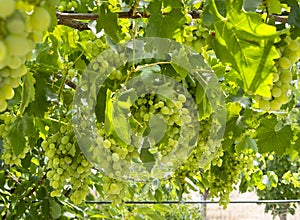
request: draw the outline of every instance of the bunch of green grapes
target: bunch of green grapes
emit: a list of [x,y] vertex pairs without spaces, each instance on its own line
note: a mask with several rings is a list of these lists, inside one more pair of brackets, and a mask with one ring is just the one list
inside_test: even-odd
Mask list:
[[176,176],[180,176],[180,177],[184,178],[190,174],[196,174],[201,172],[201,168],[205,169],[205,170],[209,168],[211,159],[213,159],[211,163],[214,166],[218,166],[219,168],[222,164],[222,160],[221,158],[223,155],[223,151],[221,147],[216,149],[213,149],[207,145],[207,142],[210,136],[210,132],[212,123],[210,116],[209,118],[203,119],[200,122],[199,134],[198,138],[197,145],[192,152],[192,153],[189,157],[176,171]]
[[214,197],[220,198],[219,203],[225,207],[226,207],[229,201],[229,197],[230,193],[234,190],[239,181],[241,173],[250,170],[253,165],[253,157],[251,156],[252,152],[246,152],[238,154],[239,153],[225,151],[223,156],[221,158],[221,167],[220,164],[211,167],[211,169],[206,171],[204,175],[208,177],[208,180],[210,184],[209,191],[210,198],[216,198]]
[[89,40],[87,41],[85,46],[86,54],[90,57],[94,58],[98,56],[103,50],[107,48],[107,44],[105,40],[102,38],[96,38],[95,36],[91,36],[91,40]]
[[35,43],[41,42],[43,38],[43,32],[46,31],[50,23],[50,14],[45,8],[39,7],[35,7],[33,12],[30,14],[23,8],[19,1],[13,0],[0,0],[0,21],[1,25],[0,36],[0,112],[5,111],[7,107],[7,103],[6,100],[12,99],[14,95],[14,90],[12,89],[19,86],[20,77],[26,74],[26,68],[24,65],[25,61],[32,58],[32,51],[35,47]]
[[279,48],[279,52],[281,53],[281,57],[277,60],[276,59],[278,73],[272,73],[273,80],[273,84],[271,87],[271,96],[269,97],[255,96],[256,103],[256,107],[267,111],[271,110],[272,111],[276,111],[280,110],[281,106],[289,102],[288,93],[292,79],[292,71],[291,69],[294,63],[298,61],[300,57],[300,47],[299,38],[294,40],[289,37],[285,38],[286,45]]
[[185,25],[182,34],[183,40],[186,45],[191,47],[197,51],[197,52],[201,52],[203,47],[207,45],[208,43],[208,41],[207,41],[210,35],[210,33],[208,29],[203,25],[202,18],[192,20],[191,16],[190,15],[186,16],[188,17],[189,25]]
[[16,119],[16,116],[7,112],[6,112],[0,115],[0,122],[2,122],[0,125],[0,138],[1,138],[3,142],[4,150],[3,154],[1,156],[4,161],[5,164],[12,165],[20,165],[21,163],[21,159],[25,158],[26,154],[29,152],[30,148],[27,142],[26,141],[26,145],[21,153],[19,154],[17,156],[13,150],[12,146],[7,137],[12,125]]
[[166,122],[167,126],[166,132],[164,137],[157,143],[153,143],[154,153],[156,148],[161,154],[161,156],[164,156],[170,152],[178,145],[178,141],[180,134],[181,126],[182,126],[191,122],[191,118],[188,113],[190,113],[188,109],[185,105],[186,99],[185,95],[181,94],[178,95],[177,99],[173,100],[164,100],[160,95],[154,94],[147,94],[140,97],[131,108],[132,117],[136,120],[132,121],[136,123],[136,132],[139,133],[143,131],[151,122],[151,117],[155,115],[159,115]]
[[71,194],[70,199],[76,204],[80,204],[84,200],[86,196],[89,192],[89,186],[88,188],[89,181],[88,177],[91,173],[91,169],[92,165],[85,157],[76,144],[74,133],[70,125],[62,125],[59,131],[51,136],[44,140],[41,145],[45,153],[47,164],[47,177],[50,181],[50,185],[53,189],[51,193],[51,197],[60,197],[65,189],[67,184],[71,186]]
[[102,179],[104,183],[103,184],[103,189],[105,197],[110,201],[112,201],[112,205],[120,204],[125,197],[126,189],[127,191],[127,186],[125,182],[104,176]]
[[57,10],[62,12],[65,11],[75,11],[78,7],[81,2],[83,3],[86,1],[79,1],[79,2],[74,0],[63,0],[65,1],[60,1],[58,6],[57,9]]

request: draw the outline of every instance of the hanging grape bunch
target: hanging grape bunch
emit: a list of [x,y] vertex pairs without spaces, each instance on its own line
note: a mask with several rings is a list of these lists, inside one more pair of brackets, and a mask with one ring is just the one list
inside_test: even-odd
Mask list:
[[[211,73],[207,72],[205,62],[201,63],[202,58],[196,53],[187,48],[164,39],[147,39],[135,42],[138,46],[137,56],[144,56],[148,59],[136,59],[134,65],[127,58],[132,56],[132,47],[130,43],[106,50],[95,58],[87,68],[87,74],[83,78],[80,86],[81,90],[77,90],[74,101],[76,114],[73,118],[75,126],[75,131],[79,145],[86,156],[92,162],[110,178],[120,180],[145,180],[153,178],[168,177],[181,164],[186,160],[196,146],[198,139],[200,122],[204,117],[198,115],[198,111],[208,116],[219,102],[219,92],[214,85],[217,79],[213,80]],[[209,126],[202,125],[202,131],[209,127],[208,133],[213,133],[212,137],[200,131],[199,148],[203,149],[197,157],[198,164],[203,159],[201,165],[205,166],[218,151],[219,141],[219,136],[223,122],[218,123],[208,122]],[[179,74],[185,74],[184,70],[177,67],[181,65],[191,70],[186,79],[180,79]],[[213,94],[215,106],[209,107],[209,100],[206,96],[206,92]],[[156,49],[157,45],[169,45],[169,54],[162,50]],[[199,62],[182,64],[182,60],[187,60],[191,57],[201,61]],[[212,139],[209,145],[204,144],[208,139]],[[208,149],[209,156],[202,158]],[[168,56],[173,62],[164,61]],[[201,85],[200,81],[211,80]],[[204,110],[202,104],[206,106]],[[225,117],[220,117],[222,121]],[[217,106],[225,106],[221,104]]]
[[295,62],[297,62],[300,57],[300,47],[299,38],[295,39],[291,39],[288,35],[284,40],[286,44],[278,49],[281,56],[276,62],[278,72],[272,74],[273,79],[273,83],[271,87],[271,96],[269,97],[256,96],[255,98],[256,102],[255,106],[263,110],[270,111],[276,111],[280,110],[281,106],[289,102],[288,93],[291,84],[292,78],[292,67]]
[[47,173],[47,177],[50,181],[50,185],[53,189],[50,195],[53,197],[60,197],[64,192],[66,184],[71,187],[71,194],[70,199],[76,204],[80,204],[85,198],[89,191],[88,184],[88,177],[91,173],[91,163],[88,161],[86,159],[80,150],[76,145],[74,134],[70,125],[66,125],[62,124],[59,131],[51,136],[46,138],[41,145],[45,153],[48,172]]
[[22,8],[22,1],[10,0],[1,0],[0,3],[1,6],[0,11],[0,22],[1,26],[0,33],[0,112],[6,110],[7,106],[7,100],[14,98],[14,89],[19,86],[21,77],[26,74],[27,70],[24,64],[26,60],[30,60],[32,57],[32,51],[35,47],[35,44],[41,42],[43,39],[43,32],[46,31],[50,23],[50,17],[49,13],[46,9],[39,6],[34,7],[34,11],[29,13],[28,9]]

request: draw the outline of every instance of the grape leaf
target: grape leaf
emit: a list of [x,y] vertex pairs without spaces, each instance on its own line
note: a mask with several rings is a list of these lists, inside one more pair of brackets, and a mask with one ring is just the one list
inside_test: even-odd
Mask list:
[[291,7],[291,11],[288,18],[288,22],[289,24],[294,26],[298,28],[300,28],[300,9],[297,1],[295,0],[288,0],[287,2],[290,7]]
[[35,90],[34,86],[35,80],[31,72],[28,72],[23,78],[22,98],[22,101],[20,107],[20,111],[23,115],[25,109],[26,109],[30,102],[34,101],[35,99]]
[[281,14],[282,7],[280,1],[278,0],[270,0],[272,1],[268,1],[268,10],[270,14]]
[[48,87],[46,80],[42,78],[39,76],[35,76],[36,83],[34,84],[35,90],[35,97],[34,101],[31,102],[26,109],[26,111],[29,115],[33,115],[42,118],[44,117],[44,114],[48,109],[51,103],[49,100],[53,100],[57,99],[57,94],[51,89],[53,88]]
[[157,143],[163,138],[166,133],[167,127],[167,125],[165,121],[162,116],[158,115],[154,115],[150,118],[149,122],[149,126],[151,130],[147,137],[155,140],[155,143]]
[[273,118],[268,118],[262,119],[260,124],[257,130],[257,139],[258,151],[261,153],[271,152],[274,151],[279,155],[281,155],[285,153],[285,149],[289,148],[291,144],[292,136],[293,138],[293,133],[290,126],[284,126],[280,129],[276,129],[276,126],[278,122],[275,117],[271,117]]
[[245,0],[244,3],[244,5],[243,6],[246,11],[251,11],[255,12],[259,5],[260,5],[261,1],[262,0]]
[[22,153],[26,145],[26,136],[31,137],[32,137],[36,134],[36,130],[32,119],[26,115],[25,116],[17,118],[12,125],[7,137],[9,141],[12,146],[13,151],[17,156]]
[[255,151],[257,151],[257,146],[255,140],[247,136],[245,137],[236,145],[236,149],[239,153],[243,151],[244,150],[251,149]]
[[112,39],[115,43],[120,41],[119,35],[122,33],[121,26],[119,26],[118,21],[118,17],[117,13],[114,13],[109,9],[107,4],[102,4],[100,8],[99,17],[97,20],[96,28],[97,32],[99,32],[103,29]]
[[50,203],[50,208],[51,206],[50,213],[52,218],[56,219],[60,217],[62,213],[61,212],[61,208],[59,204],[53,200],[51,200]]
[[237,11],[234,6],[230,7],[226,18],[222,17],[219,13],[214,1],[210,1],[210,11],[213,16],[215,21],[214,26],[216,33],[213,45],[217,55],[223,63],[230,64],[242,77],[241,85],[245,91],[264,96],[271,96],[270,91],[270,86],[272,83],[271,73],[276,71],[274,59],[278,58],[279,55],[274,44],[274,42],[277,37],[276,27],[263,23],[260,16],[254,13],[246,13],[241,10]]
[[[175,1],[165,0],[163,1],[152,1],[148,7],[148,11],[150,12],[151,16],[149,19],[149,24],[146,28],[145,32],[147,37],[155,37],[172,38],[174,34],[174,32],[182,26],[186,21],[183,11],[183,5],[181,1]],[[166,7],[170,6],[171,10],[171,11],[167,13],[162,14],[162,6]]]

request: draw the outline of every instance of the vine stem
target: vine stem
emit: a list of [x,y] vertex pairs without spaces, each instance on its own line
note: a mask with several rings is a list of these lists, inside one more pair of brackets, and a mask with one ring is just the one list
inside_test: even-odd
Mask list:
[[[90,30],[89,24],[87,22],[79,21],[77,20],[86,20],[91,21],[99,19],[99,15],[94,13],[83,13],[61,12],[56,12],[56,16],[58,21],[58,24],[61,25],[70,26],[68,27],[74,28],[80,31],[86,30]],[[140,12],[136,10],[135,12],[132,8],[130,11],[126,12],[117,12],[119,18],[129,18],[133,19],[142,18],[148,18],[152,15],[146,12]],[[269,15],[273,17],[274,17],[275,21],[286,23],[288,22],[288,18],[287,16],[275,15]],[[193,17],[191,18],[196,19],[200,17],[200,11],[195,10],[187,12]]]

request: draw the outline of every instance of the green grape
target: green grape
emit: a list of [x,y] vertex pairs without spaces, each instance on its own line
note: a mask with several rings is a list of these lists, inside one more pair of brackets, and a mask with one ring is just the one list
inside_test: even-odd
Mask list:
[[50,24],[51,20],[51,18],[49,12],[44,8],[40,7],[36,7],[33,13],[30,18],[30,23],[32,27],[32,29],[38,32],[42,32],[47,30]]
[[0,98],[0,112],[1,112],[5,111],[7,107],[7,103],[5,99],[1,97]]
[[13,98],[14,94],[14,90],[9,86],[7,85],[3,85],[0,89],[0,93],[4,98],[8,100]]
[[292,80],[292,73],[290,71],[286,70],[284,72],[283,70],[281,74],[280,75],[280,80],[284,83],[290,83]]
[[170,109],[166,106],[162,107],[161,110],[162,114],[167,115],[170,113]]
[[0,64],[4,59],[5,61],[5,59],[7,55],[7,48],[4,42],[0,40]]
[[31,48],[30,47],[29,40],[28,40],[25,38],[19,36],[13,35],[9,35],[5,40],[6,45],[10,55],[23,56],[24,56],[29,52]]
[[286,57],[281,57],[278,61],[279,65],[281,68],[287,70],[285,69],[289,69],[292,65],[291,61]]
[[269,110],[270,108],[270,102],[266,100],[260,99],[259,102],[259,108],[265,110]]
[[5,18],[11,15],[15,10],[15,0],[0,0],[0,6],[1,4],[0,11],[0,16],[1,18]]
[[286,94],[282,94],[281,96],[276,99],[279,103],[284,104],[288,103],[289,101],[288,96]]
[[106,149],[109,149],[111,146],[111,142],[107,139],[103,141],[103,144]]
[[16,16],[11,17],[6,20],[6,26],[8,31],[12,34],[16,34],[16,35],[24,33],[26,29],[26,25],[24,20],[23,17],[18,14],[14,15]]
[[300,49],[300,43],[296,40],[290,40],[290,42],[289,42],[287,47],[292,51],[296,51]]
[[275,99],[271,101],[270,104],[270,109],[274,111],[276,111],[280,110],[281,105],[281,101],[280,103],[277,99]]
[[280,78],[279,79],[279,74],[277,73],[272,73],[273,79],[272,79],[274,83],[278,81]]
[[273,87],[271,91],[272,95],[272,96],[276,98],[281,96],[282,92],[280,88],[276,87]]

